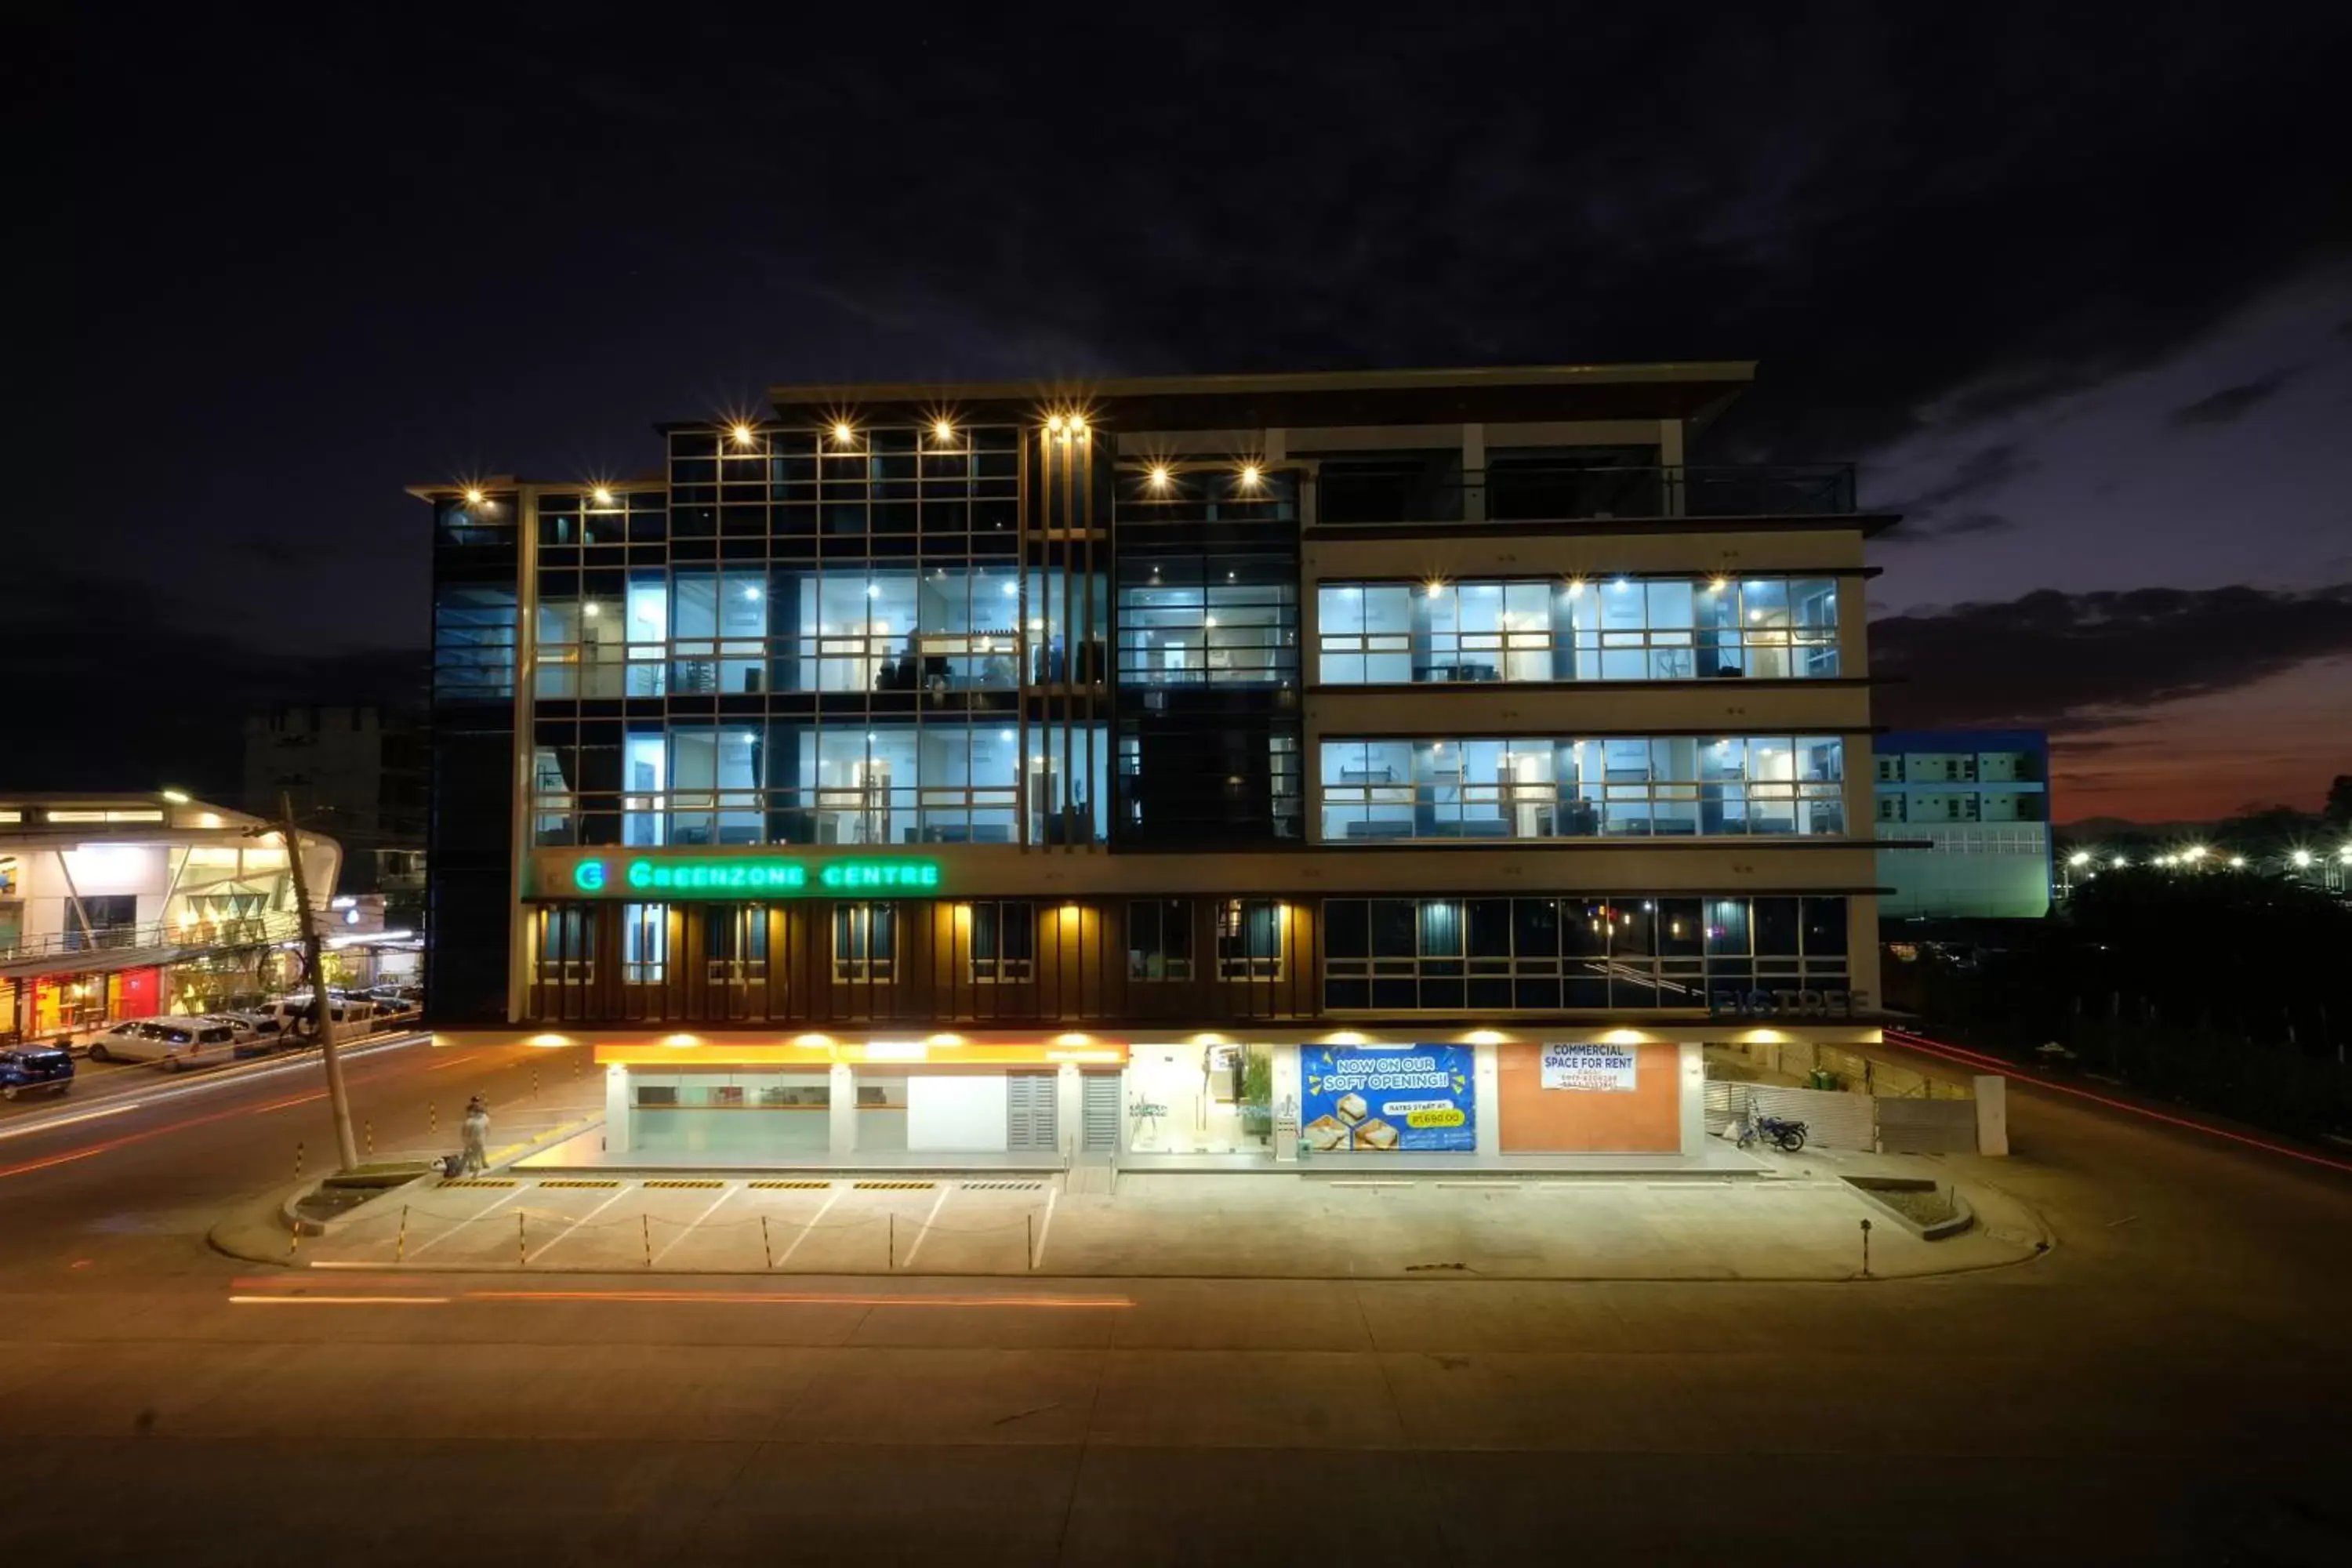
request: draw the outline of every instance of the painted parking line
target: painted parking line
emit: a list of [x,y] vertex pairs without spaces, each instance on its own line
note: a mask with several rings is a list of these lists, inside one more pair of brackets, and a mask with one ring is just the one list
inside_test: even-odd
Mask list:
[[524,1260],[526,1264],[538,1258],[577,1231],[595,1216],[635,1189],[632,1184],[624,1184],[621,1187],[574,1221],[552,1239],[527,1255]]
[[1055,1213],[1059,1189],[1057,1185],[1050,1189],[1044,1216],[1037,1234],[1034,1250],[1029,1261],[1033,1269],[1041,1267]]
[[730,1184],[675,1237],[653,1256],[650,1266],[656,1267],[679,1244],[694,1234],[695,1229],[739,1192],[743,1190],[740,1184]]
[[409,1250],[407,1257],[417,1257],[454,1237],[472,1224],[507,1204],[517,1201],[532,1189],[528,1184],[518,1184],[515,1188],[477,1212]]
[[933,1205],[922,1222],[920,1229],[909,1247],[900,1267],[911,1268],[924,1239],[928,1237],[940,1210],[954,1189],[954,1183],[942,1183]]
[[779,1268],[788,1264],[793,1255],[817,1229],[824,1215],[839,1199],[845,1188],[835,1184],[814,1215],[802,1226],[800,1234],[776,1262]]

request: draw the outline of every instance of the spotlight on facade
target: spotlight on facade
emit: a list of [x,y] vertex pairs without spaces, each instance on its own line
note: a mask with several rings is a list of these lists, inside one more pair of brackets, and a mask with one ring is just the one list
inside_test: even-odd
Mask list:
[[749,447],[754,443],[754,431],[749,424],[738,421],[732,427],[731,434],[736,445]]
[[849,444],[854,440],[856,433],[851,426],[845,422],[836,420],[832,428],[832,437],[838,444]]
[[597,486],[592,489],[592,499],[598,505],[610,505],[614,500],[614,493],[608,487]]
[[485,491],[478,487],[470,487],[464,491],[464,498],[468,506],[480,507],[487,499]]
[[1257,464],[1245,464],[1241,467],[1239,477],[1242,487],[1245,489],[1255,489],[1262,481],[1262,471]]
[[174,804],[187,805],[191,799],[188,795],[176,789],[165,788],[159,793],[165,801]]
[[1080,416],[1073,415],[1068,417],[1066,422],[1068,432],[1074,436],[1085,434],[1087,428],[1086,420]]
[[954,427],[950,422],[943,418],[936,421],[932,428],[933,437],[938,443],[943,445],[952,442],[955,434]]
[[1164,489],[1171,481],[1171,471],[1166,465],[1157,465],[1149,469],[1149,481],[1155,489]]
[[1058,434],[1065,430],[1066,422],[1063,416],[1057,414],[1050,416],[1046,422],[1046,427],[1049,432]]

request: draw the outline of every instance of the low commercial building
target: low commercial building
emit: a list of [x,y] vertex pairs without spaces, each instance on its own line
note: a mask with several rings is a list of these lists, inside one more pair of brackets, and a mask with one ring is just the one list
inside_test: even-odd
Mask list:
[[[0,795],[0,1036],[14,1038],[50,1037],[125,1018],[205,1010],[269,988],[272,959],[300,941],[292,879],[282,838],[264,819],[170,792],[130,795]],[[341,852],[333,839],[304,833],[301,859],[310,889],[322,909],[332,893]]]
[[1880,850],[1879,879],[1888,887],[1879,906],[1884,916],[1910,919],[1969,918],[2040,919],[2050,911],[2053,877],[2047,735],[2043,731],[2007,730],[1890,731],[1876,744],[1875,822],[1881,839],[1909,841]]
[[1160,379],[1065,391],[1030,384],[776,388],[766,416],[662,425],[659,468],[626,481],[464,479],[415,489],[433,509],[436,647],[428,909],[429,1017],[444,1033],[592,1042],[609,1076],[608,1153],[731,1163],[1058,1159],[1391,1162],[1699,1156],[1704,1046],[1765,1034],[1861,1045],[1877,1040],[1877,908],[1863,541],[1895,520],[1858,509],[1847,467],[1708,468],[1685,458],[1692,436],[1751,379],[1744,363]]

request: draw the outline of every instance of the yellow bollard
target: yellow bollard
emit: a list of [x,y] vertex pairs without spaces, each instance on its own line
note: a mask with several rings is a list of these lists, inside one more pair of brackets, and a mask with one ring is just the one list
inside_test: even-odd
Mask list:
[[532,1071],[531,1097],[535,1102],[540,1090],[540,1070],[535,1065]]
[[772,1244],[770,1240],[769,1223],[768,1216],[763,1214],[761,1217],[761,1224],[764,1263],[767,1269],[772,1270],[774,1264]]
[[428,1103],[428,1135],[437,1141],[437,1101]]
[[1028,1237],[1026,1252],[1027,1267],[1033,1272],[1035,1265],[1035,1243],[1034,1231],[1035,1218],[1034,1211],[1024,1216],[1027,1222],[1027,1234]]
[[372,1119],[364,1121],[365,1148],[367,1157],[372,1161],[374,1153]]
[[895,1213],[887,1216],[887,1268],[895,1271]]
[[297,1253],[300,1233],[300,1223],[298,1215],[290,1226],[288,1256],[290,1264]]
[[641,1230],[646,1265],[649,1269],[653,1264],[653,1257],[650,1246],[649,1215],[641,1212]]
[[301,1179],[304,1161],[304,1144],[298,1139],[294,1165],[294,1180],[299,1183]]
[[525,1215],[518,1211],[518,1259],[519,1267],[527,1266],[527,1249],[525,1240]]
[[401,1214],[401,1218],[396,1244],[395,1261],[397,1265],[404,1260],[404,1248],[405,1232],[409,1213],[409,1205],[404,1205]]

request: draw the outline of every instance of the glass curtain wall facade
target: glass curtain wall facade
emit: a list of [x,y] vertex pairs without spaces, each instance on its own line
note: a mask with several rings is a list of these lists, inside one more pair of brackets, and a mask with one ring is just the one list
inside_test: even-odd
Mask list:
[[1589,580],[1540,579],[1328,583],[1318,586],[1318,678],[1326,685],[1835,678],[1840,673],[1835,578],[1714,578]]
[[1844,741],[1836,737],[1613,737],[1580,740],[1522,737],[1408,740],[1325,740],[1320,743],[1322,839],[1328,842],[1476,838],[1518,840],[1663,836],[1842,835],[1846,831],[1843,796]]

